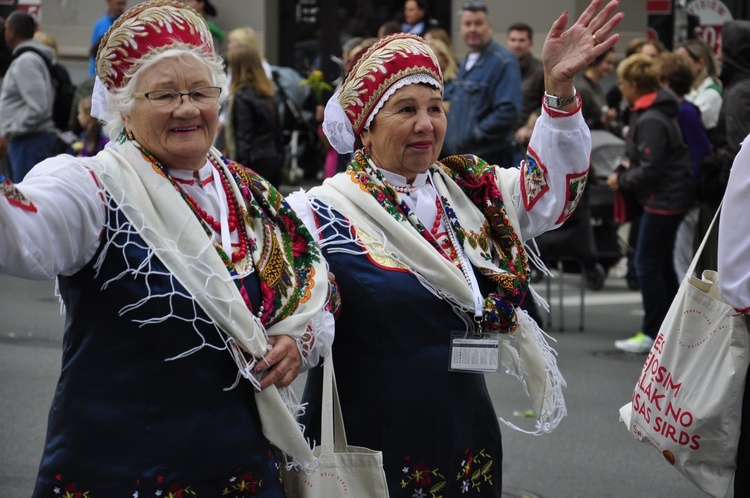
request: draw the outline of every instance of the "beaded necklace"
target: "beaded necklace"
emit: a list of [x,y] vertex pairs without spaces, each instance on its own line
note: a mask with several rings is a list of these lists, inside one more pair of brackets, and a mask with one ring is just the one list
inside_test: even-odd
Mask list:
[[418,185],[413,185],[397,186],[391,185],[395,191],[400,193],[404,193],[409,195],[415,192],[421,188],[426,185],[426,181]]
[[[252,304],[243,283],[245,278],[239,278],[235,264],[242,262],[248,257],[251,246],[244,219],[240,212],[240,208],[230,187],[225,171],[215,163],[212,157],[208,156],[212,166],[220,173],[222,186],[225,193],[229,209],[228,223],[231,232],[238,231],[239,247],[230,257],[219,243],[214,242],[214,247],[234,281],[248,309],[252,312]],[[168,173],[166,169],[156,157],[142,147],[132,136],[127,136],[152,165],[155,171],[170,182],[193,212],[209,238],[214,239],[213,230],[219,231],[221,227],[220,222],[215,220],[202,209],[192,197]],[[236,181],[240,180],[228,164],[226,164]],[[261,304],[257,315],[261,317],[264,310]]]

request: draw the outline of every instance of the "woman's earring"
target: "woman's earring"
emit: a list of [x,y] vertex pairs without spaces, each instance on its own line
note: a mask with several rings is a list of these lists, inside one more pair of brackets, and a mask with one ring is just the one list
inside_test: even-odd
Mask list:
[[363,146],[363,151],[364,155],[369,156],[370,156],[370,151],[368,146]]

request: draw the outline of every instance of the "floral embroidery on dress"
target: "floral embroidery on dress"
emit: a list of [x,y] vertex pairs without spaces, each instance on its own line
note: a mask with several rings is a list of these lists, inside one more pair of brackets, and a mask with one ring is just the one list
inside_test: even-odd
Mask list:
[[413,491],[412,497],[419,498],[443,498],[443,492],[446,486],[446,478],[436,469],[430,469],[422,461],[412,465],[410,461],[411,459],[409,455],[404,455],[404,464],[402,471],[404,475],[400,482],[402,489],[409,488],[409,491]]
[[57,473],[55,479],[59,484],[54,487],[53,491],[55,495],[61,498],[91,498],[90,491],[82,491],[77,489],[77,484],[75,483],[62,484],[63,478],[62,474]]
[[[412,493],[407,495],[413,498],[448,498],[447,481],[438,468],[432,469],[423,462],[412,463],[410,455],[405,455],[403,461],[401,487]],[[456,473],[455,481],[459,484],[459,488],[462,494],[471,493],[481,493],[483,486],[494,487],[493,478],[494,459],[483,449],[476,453],[470,449],[465,449],[460,469],[455,469]]]
[[526,210],[530,210],[543,194],[549,190],[549,186],[546,180],[547,171],[545,166],[540,160],[537,154],[529,147],[527,150],[526,158],[522,161],[521,166],[522,180],[520,185],[524,204]]
[[222,496],[242,497],[245,496],[255,496],[258,494],[258,490],[262,487],[262,479],[257,479],[251,471],[245,471],[241,468],[239,468],[232,477],[229,478],[229,485],[222,492]]
[[4,196],[13,205],[25,210],[33,212],[37,212],[37,209],[33,203],[27,199],[23,193],[17,189],[17,188],[11,181],[0,174],[0,195]]
[[571,216],[575,209],[584,191],[587,181],[589,169],[587,168],[585,172],[567,175],[568,187],[566,191],[566,201],[562,212],[555,224],[561,224]]
[[483,484],[487,484],[489,486],[493,486],[492,477],[492,471],[494,464],[493,458],[482,449],[475,455],[470,449],[465,449],[466,458],[462,463],[462,468],[455,480],[460,481],[461,493],[467,493],[473,490],[480,492]]

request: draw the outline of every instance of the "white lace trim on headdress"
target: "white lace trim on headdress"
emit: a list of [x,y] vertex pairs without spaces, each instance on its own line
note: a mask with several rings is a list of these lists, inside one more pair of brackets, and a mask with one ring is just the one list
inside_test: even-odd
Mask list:
[[368,128],[376,115],[388,99],[399,89],[407,85],[422,83],[431,85],[440,90],[442,89],[442,85],[432,77],[424,73],[419,73],[415,74],[412,74],[401,79],[395,83],[385,92],[371,112],[365,124],[364,129]]
[[104,119],[108,111],[107,96],[107,90],[103,83],[98,76],[96,76],[92,95],[91,116],[97,119]]
[[346,114],[339,101],[339,96],[340,90],[337,90],[329,100],[325,108],[324,114],[323,131],[332,147],[340,154],[347,154],[354,151],[355,136],[351,122]]

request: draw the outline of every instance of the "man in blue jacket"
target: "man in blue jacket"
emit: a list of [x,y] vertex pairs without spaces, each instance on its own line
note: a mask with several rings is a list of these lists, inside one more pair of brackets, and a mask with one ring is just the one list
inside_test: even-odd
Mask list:
[[470,1],[463,4],[461,12],[461,34],[470,51],[461,64],[457,78],[444,97],[450,102],[447,115],[448,123],[443,150],[443,155],[472,153],[489,162],[504,167],[517,166],[513,164],[514,148],[514,133],[520,113],[523,99],[519,64],[516,55],[492,39],[492,25],[489,19],[487,5],[481,1]]

